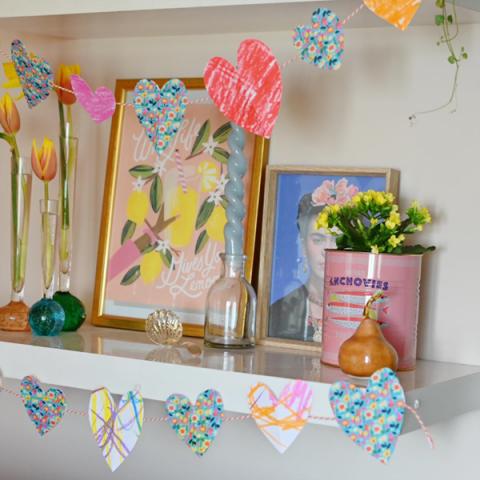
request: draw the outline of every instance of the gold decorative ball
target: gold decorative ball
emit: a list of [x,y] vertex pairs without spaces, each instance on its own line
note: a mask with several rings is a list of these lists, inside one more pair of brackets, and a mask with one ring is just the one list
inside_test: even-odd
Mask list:
[[156,344],[175,344],[181,339],[183,332],[183,328],[182,323],[178,315],[174,311],[163,309],[161,310],[156,310],[149,315],[146,322],[146,333],[150,340]]

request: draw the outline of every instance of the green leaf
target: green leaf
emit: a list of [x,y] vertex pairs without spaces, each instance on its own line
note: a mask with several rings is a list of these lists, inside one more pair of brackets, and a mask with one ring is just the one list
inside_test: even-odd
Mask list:
[[206,231],[207,230],[203,230],[198,237],[196,242],[195,249],[195,254],[196,254],[200,253],[204,246],[205,246],[209,239],[208,235]]
[[226,164],[230,156],[229,152],[222,148],[217,146],[216,148],[215,146],[213,153],[212,152],[212,157],[216,160],[221,163]]
[[132,176],[136,178],[140,178],[144,179],[149,177],[152,176],[154,169],[152,166],[146,165],[138,165],[128,170],[130,171],[129,172]]
[[451,55],[448,59],[448,61],[451,65],[452,64],[456,63],[456,59],[455,56]]
[[420,245],[408,245],[410,246],[405,246],[401,247],[401,252],[399,253],[408,254],[423,254],[427,252],[433,251],[437,248],[434,246],[424,247]]
[[444,23],[445,19],[444,15],[436,15],[435,18],[435,23],[437,26],[441,26]]
[[448,15],[447,18],[447,20],[449,24],[453,24],[453,17],[452,15]]
[[464,59],[468,59],[468,55],[465,51],[462,55],[463,60]]
[[225,195],[222,195],[220,203],[225,210],[227,209],[228,203],[228,202]]
[[195,225],[196,230],[198,230],[204,226],[210,217],[213,211],[215,206],[214,202],[208,202],[208,198],[206,199],[205,199],[200,208],[197,217]]
[[162,204],[163,198],[163,186],[161,178],[157,174],[151,184],[150,191],[150,201],[152,208],[155,213],[158,213]]
[[141,252],[142,254],[146,254],[151,252],[155,250],[156,249],[156,245],[154,244],[150,244],[144,248]]
[[165,252],[159,251],[161,258],[163,262],[167,268],[170,268],[172,264],[172,254],[170,250],[168,248]]
[[436,0],[435,5],[439,8],[444,8],[445,4],[445,0]]
[[127,286],[132,284],[139,278],[140,274],[140,267],[141,266],[137,265],[133,267],[132,267],[124,276],[121,281],[121,285],[123,286]]
[[232,130],[231,124],[232,123],[228,122],[219,127],[213,134],[213,140],[217,143],[221,144],[228,140],[228,138]]
[[193,156],[203,151],[206,148],[202,145],[208,141],[209,136],[211,127],[210,126],[210,121],[206,120],[200,128],[199,130],[191,151],[190,156]]
[[122,245],[129,239],[134,235],[136,228],[136,223],[130,220],[127,220],[127,221],[122,229],[121,236],[121,245]]

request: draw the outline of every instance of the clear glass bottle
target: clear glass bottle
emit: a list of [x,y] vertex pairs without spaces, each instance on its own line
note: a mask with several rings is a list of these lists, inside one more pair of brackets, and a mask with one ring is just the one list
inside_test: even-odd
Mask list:
[[54,336],[59,334],[64,326],[65,318],[65,314],[63,309],[53,298],[55,283],[56,234],[58,210],[58,202],[55,200],[40,200],[42,233],[41,237],[42,241],[42,270],[43,298],[34,304],[31,308],[29,314],[29,323],[32,330],[35,335],[46,336]]
[[206,306],[206,317],[204,333],[205,346],[223,348],[245,348],[254,347],[255,341],[256,303],[257,303],[255,291],[245,278],[245,263],[246,257],[242,255],[235,255],[221,254],[224,268],[221,276],[212,286],[208,292]]

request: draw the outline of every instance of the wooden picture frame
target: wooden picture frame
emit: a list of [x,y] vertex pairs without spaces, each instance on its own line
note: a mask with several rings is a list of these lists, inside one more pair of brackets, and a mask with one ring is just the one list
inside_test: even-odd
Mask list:
[[[117,80],[115,95],[119,104],[112,121],[98,253],[95,288],[91,324],[123,329],[144,330],[147,314],[158,308],[167,308],[177,312],[182,318],[184,335],[202,337],[203,333],[204,302],[201,297],[205,297],[209,287],[219,275],[221,266],[218,253],[223,251],[223,228],[220,224],[226,220],[221,213],[216,216],[215,235],[208,236],[207,222],[194,222],[191,239],[184,247],[176,247],[182,242],[173,239],[184,234],[186,228],[173,228],[179,218],[193,217],[192,210],[198,220],[201,208],[207,200],[209,188],[219,189],[220,180],[226,173],[226,163],[205,146],[201,152],[192,156],[190,149],[200,137],[200,129],[208,122],[208,142],[219,140],[219,151],[228,151],[227,135],[218,133],[221,125],[225,129],[228,121],[208,99],[202,77],[182,79],[188,91],[189,101],[181,128],[167,149],[160,156],[156,154],[136,116],[134,109],[130,107],[137,80]],[[245,177],[247,209],[245,229],[246,278],[251,281],[257,240],[257,228],[262,182],[268,155],[269,141],[246,132],[245,154],[249,160],[249,169]],[[165,228],[162,246],[152,237],[152,245],[147,246],[134,265],[112,278],[111,260],[117,261],[125,242],[130,242],[146,231],[152,232],[152,225],[160,224],[160,214],[166,219],[175,218],[174,223]],[[149,202],[145,225],[131,219],[130,206],[131,184],[135,179],[127,176],[140,156],[143,164],[156,162],[159,180],[147,177],[148,186],[140,184],[140,203]],[[158,201],[154,205],[151,190],[146,201],[145,196],[153,187],[153,183],[160,184],[163,194],[161,208]],[[178,164],[173,158],[174,148],[181,152],[184,172],[180,172]],[[202,279],[190,278],[194,268],[201,271]],[[203,269],[198,268],[208,250],[208,264]],[[136,290],[126,294],[119,286],[132,287]],[[154,79],[161,88],[169,79]],[[195,200],[185,206],[183,195]],[[159,271],[153,286],[147,282]],[[164,174],[161,168],[162,162],[166,162],[167,168]],[[153,252],[149,259],[147,266],[146,254]],[[202,239],[198,239],[201,232],[205,232]],[[181,283],[189,275],[188,283]],[[174,274],[180,279],[175,284]],[[201,223],[203,230],[195,228]],[[158,187],[153,197],[157,199]],[[223,202],[215,205],[225,207]],[[214,217],[212,212],[207,221]],[[186,184],[180,179],[186,177]],[[169,214],[177,208],[176,214]]]
[[[292,271],[300,272],[300,261],[297,255],[298,266],[293,265],[292,258],[298,252],[307,248],[301,234],[302,210],[311,210],[309,202],[313,205],[313,194],[324,195],[326,186],[339,189],[333,195],[342,195],[355,194],[355,187],[362,191],[370,189],[383,190],[398,194],[399,180],[399,171],[387,168],[340,168],[304,166],[267,166],[259,272],[257,338],[259,344],[320,351],[321,347],[320,343],[309,340],[309,318],[318,318],[318,309],[315,316],[308,315],[308,309],[315,310],[315,299],[311,298],[308,285],[314,287],[314,283],[308,284],[313,277],[321,281],[321,290],[323,294],[323,267],[320,261],[307,269],[309,273],[299,273],[297,279]],[[283,317],[288,311],[292,305],[291,317],[286,323]],[[279,197],[283,193],[286,199],[278,207]],[[293,324],[299,326],[298,331],[289,326]],[[310,256],[304,253],[302,262]],[[288,324],[288,327],[272,327]],[[296,229],[293,233],[287,229]],[[290,337],[288,331],[294,332]],[[315,276],[315,268],[319,271]],[[334,243],[328,248],[334,248]]]

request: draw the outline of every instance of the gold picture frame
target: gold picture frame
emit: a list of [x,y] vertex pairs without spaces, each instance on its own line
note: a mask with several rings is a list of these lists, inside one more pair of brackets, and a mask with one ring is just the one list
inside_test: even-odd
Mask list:
[[[119,171],[119,161],[122,150],[122,138],[125,126],[125,116],[134,114],[134,110],[125,106],[137,83],[138,79],[117,80],[115,92],[116,101],[120,104],[116,110],[112,122],[105,182],[101,227],[100,231],[94,296],[91,321],[93,325],[123,329],[144,330],[146,317],[130,317],[106,311],[107,275],[110,257],[110,247],[112,240],[112,222],[114,218],[116,201],[116,190]],[[263,178],[269,150],[269,140],[247,133],[247,145],[250,140],[252,153],[249,164],[250,172],[249,176],[248,205],[245,227],[246,278],[251,281],[254,269],[255,255],[259,249],[259,243],[257,237],[257,226],[259,222],[259,210],[261,194],[263,187]],[[202,77],[181,79],[189,92],[189,96],[196,95],[204,99],[207,95]],[[183,335],[199,337],[203,336],[203,324],[193,323],[183,321]],[[198,101],[195,108],[216,109],[214,104]],[[158,86],[162,87],[169,79],[154,79]],[[194,108],[188,105],[185,119],[188,114],[189,108]],[[199,318],[200,312],[195,313],[195,318]],[[221,115],[217,109],[215,115]],[[126,113],[129,109],[133,113]],[[157,307],[152,306],[152,311]]]
[[[321,351],[321,344],[311,341],[276,336],[270,335],[270,307],[288,297],[288,288],[274,284],[282,282],[280,273],[276,279],[272,279],[272,269],[275,265],[277,273],[283,271],[276,266],[280,264],[286,264],[284,268],[285,272],[291,272],[294,268],[291,256],[299,249],[299,233],[297,229],[301,200],[309,193],[315,191],[313,185],[319,184],[327,179],[337,181],[344,178],[354,182],[359,179],[356,186],[362,191],[369,188],[359,188],[369,183],[373,185],[383,184],[384,179],[385,190],[397,195],[399,184],[399,171],[388,168],[337,168],[314,166],[273,166],[269,165],[266,172],[262,232],[262,241],[260,253],[258,291],[258,317],[256,335],[258,344],[318,351]],[[282,213],[283,219],[296,217],[291,228],[295,229],[294,235],[283,227],[276,228],[277,216],[277,209],[279,190],[278,186],[279,178],[283,175],[287,176],[281,189],[288,193],[288,200],[280,206]],[[286,245],[281,244],[275,237],[276,232],[281,230],[281,242],[286,242]],[[300,279],[294,278],[298,281],[299,289],[302,285],[307,289]],[[276,254],[281,258],[281,262],[276,263]],[[279,293],[283,287],[283,295],[279,297]],[[279,310],[275,307],[273,313],[277,314]],[[307,304],[310,296],[304,299]],[[284,278],[289,276],[285,273]]]

